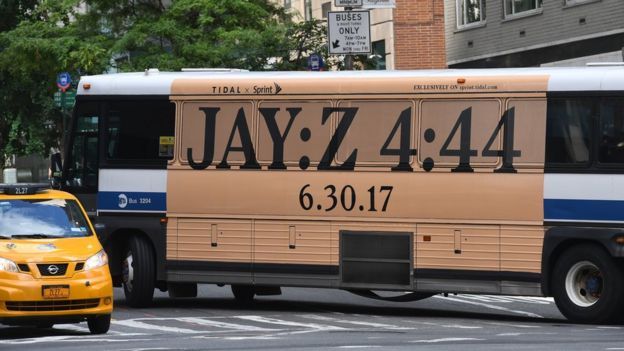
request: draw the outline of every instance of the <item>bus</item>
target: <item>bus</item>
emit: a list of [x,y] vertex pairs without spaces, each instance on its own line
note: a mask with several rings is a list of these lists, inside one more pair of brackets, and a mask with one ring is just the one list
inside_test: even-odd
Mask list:
[[62,167],[58,155],[52,159],[58,185],[78,197],[100,229],[98,233],[109,256],[114,285],[123,287],[129,306],[144,306],[151,303],[155,287],[177,298],[197,295],[197,284],[230,285],[236,299],[249,302],[257,295],[279,294],[282,287],[314,287],[343,289],[365,296],[398,300],[420,299],[440,293],[455,293],[551,296],[568,320],[586,323],[608,323],[622,318],[624,305],[624,68],[618,67],[331,72],[157,71],[87,76],[80,80],[70,130],[66,138]]

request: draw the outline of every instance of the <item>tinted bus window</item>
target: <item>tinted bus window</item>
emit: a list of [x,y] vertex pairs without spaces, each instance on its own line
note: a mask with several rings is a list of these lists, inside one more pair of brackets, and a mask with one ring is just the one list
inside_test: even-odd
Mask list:
[[564,99],[553,99],[548,102],[546,144],[546,159],[547,163],[556,164],[588,164],[590,158],[592,127],[592,118],[595,114],[595,104],[593,99],[583,98],[568,98]]
[[145,161],[149,164],[173,158],[173,150],[169,151],[161,143],[170,143],[174,135],[175,113],[175,105],[167,101],[152,101],[133,101],[111,102],[108,109],[106,124],[106,142],[105,151],[107,161]]
[[610,98],[604,100],[601,105],[600,122],[599,126],[600,130],[599,154],[598,159],[600,163],[624,163],[624,99],[620,98]]

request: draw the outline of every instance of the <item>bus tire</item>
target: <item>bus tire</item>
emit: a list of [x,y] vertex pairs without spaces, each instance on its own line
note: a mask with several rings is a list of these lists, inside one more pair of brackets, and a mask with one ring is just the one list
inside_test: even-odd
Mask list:
[[254,287],[250,285],[232,285],[231,288],[234,296],[237,302],[244,304],[248,304],[252,303],[255,295]]
[[602,247],[592,244],[588,244],[574,246],[566,250],[556,261],[552,274],[552,292],[557,306],[563,315],[571,321],[575,322],[595,324],[607,323],[615,321],[619,313],[624,307],[624,299],[621,298],[624,293],[624,271]]
[[128,241],[125,252],[122,259],[123,287],[127,304],[131,307],[145,307],[150,305],[153,299],[155,284],[155,272],[154,253],[150,245],[142,238],[138,236],[131,236]]
[[107,333],[110,327],[111,319],[111,314],[101,315],[90,317],[87,320],[88,327],[91,334],[103,334]]

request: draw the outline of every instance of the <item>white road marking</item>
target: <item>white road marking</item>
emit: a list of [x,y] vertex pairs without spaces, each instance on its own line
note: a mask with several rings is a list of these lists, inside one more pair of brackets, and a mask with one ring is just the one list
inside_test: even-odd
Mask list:
[[496,310],[524,315],[531,317],[538,318],[544,318],[544,317],[534,313],[525,311],[515,310],[507,308],[501,306],[493,305],[485,303],[473,301],[469,301],[451,297],[444,297],[437,295],[433,297],[435,298],[444,299],[448,301],[452,301],[456,302],[476,305]]
[[527,325],[517,324],[503,323],[487,322],[483,323],[486,324],[498,326],[506,327],[525,328],[540,328],[540,326]]
[[191,317],[182,317],[177,319],[178,321],[187,322],[189,323],[220,328],[247,331],[270,332],[280,331],[284,329],[271,329],[254,326],[248,325],[230,323],[211,320],[210,319]]
[[440,339],[420,340],[408,341],[411,343],[434,343],[447,342],[468,341],[482,341],[486,339],[472,338],[440,338]]
[[143,322],[143,320],[171,320],[177,318],[143,318],[139,319],[119,320],[112,322],[116,325],[120,325],[140,329],[146,329],[156,331],[169,332],[173,333],[186,334],[194,334],[203,333],[203,331],[194,330],[182,328],[163,326],[156,325]]
[[250,315],[251,316],[235,316],[235,318],[252,321],[261,323],[290,326],[294,327],[298,327],[317,330],[328,331],[326,330],[339,331],[349,330],[341,327],[317,324],[311,323],[303,323],[291,321],[282,320],[273,318],[266,318],[266,317]]
[[378,328],[392,330],[413,330],[414,328],[405,327],[401,327],[393,325],[387,324],[377,323],[371,322],[355,321],[340,319],[323,316],[317,315],[313,315],[307,314],[309,315],[298,315],[304,318],[335,323],[340,323],[357,325]]
[[430,326],[447,328],[464,329],[482,329],[482,327],[480,326],[468,326],[456,324],[442,324],[438,323],[428,322],[413,321],[407,320],[406,322],[418,324],[428,325]]
[[351,349],[368,348],[377,348],[382,347],[384,346],[376,345],[347,345],[343,346],[339,346],[335,348],[342,349]]
[[8,340],[0,340],[0,345],[4,344],[9,345],[22,345],[42,343],[63,342],[105,342],[109,342],[113,343],[118,342],[129,342],[146,341],[150,341],[153,339],[111,339],[103,337],[98,334],[97,338],[90,338],[87,340],[85,340],[85,336],[53,336],[33,338],[24,339]]

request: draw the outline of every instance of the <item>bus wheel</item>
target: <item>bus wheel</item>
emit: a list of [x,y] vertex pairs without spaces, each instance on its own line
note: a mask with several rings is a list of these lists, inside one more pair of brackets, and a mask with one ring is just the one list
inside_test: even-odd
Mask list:
[[154,254],[149,244],[143,239],[137,236],[131,236],[128,242],[122,264],[123,284],[124,291],[127,304],[132,307],[144,307],[150,305],[153,298],[155,283],[155,275]]
[[615,320],[619,311],[624,307],[624,299],[620,299],[624,292],[624,271],[610,256],[603,248],[592,244],[574,246],[564,252],[557,261],[552,272],[552,290],[556,305],[565,317],[574,322],[587,323],[607,323]]
[[231,288],[234,296],[237,301],[244,304],[248,304],[252,302],[255,296],[255,292],[253,286],[249,285],[232,285]]
[[101,315],[87,318],[88,327],[91,334],[102,334],[107,333],[110,327],[111,319],[111,314]]

